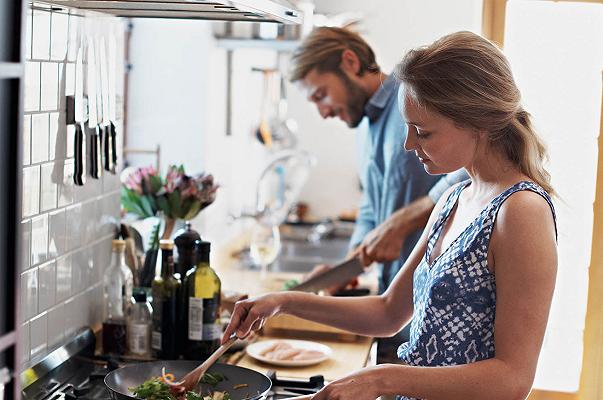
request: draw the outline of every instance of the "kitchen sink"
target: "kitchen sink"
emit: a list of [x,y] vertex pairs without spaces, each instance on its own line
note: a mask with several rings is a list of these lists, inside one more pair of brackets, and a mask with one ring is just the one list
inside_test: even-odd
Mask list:
[[348,239],[344,238],[331,238],[324,239],[317,243],[312,243],[307,241],[291,240],[283,239],[281,243],[281,251],[278,258],[270,267],[272,271],[279,272],[309,272],[318,264],[334,264],[344,259],[348,251]]

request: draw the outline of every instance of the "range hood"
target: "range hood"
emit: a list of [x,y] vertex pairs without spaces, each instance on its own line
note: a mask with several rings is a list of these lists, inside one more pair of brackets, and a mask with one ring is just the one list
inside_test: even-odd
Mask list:
[[289,24],[300,24],[302,19],[301,12],[286,2],[277,0],[38,0],[38,2],[59,6],[101,12],[120,17],[174,18],[187,19],[197,19],[231,21],[274,22]]

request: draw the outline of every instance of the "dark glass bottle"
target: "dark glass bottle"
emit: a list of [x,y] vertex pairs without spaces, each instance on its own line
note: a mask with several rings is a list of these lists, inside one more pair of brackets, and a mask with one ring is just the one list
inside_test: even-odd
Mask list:
[[170,240],[160,240],[161,258],[161,274],[156,276],[152,284],[153,312],[152,345],[153,353],[156,358],[165,359],[177,359],[179,355],[178,342],[178,338],[177,334],[179,317],[181,281],[179,273],[174,273],[173,251],[174,242]]
[[185,225],[184,232],[176,236],[174,241],[178,251],[178,259],[175,267],[175,271],[180,274],[181,277],[184,278],[188,270],[192,268],[196,265],[196,249],[195,251],[196,242],[202,240],[198,232],[192,229],[191,224],[188,220]]
[[219,315],[221,284],[220,280],[215,272],[210,266],[209,260],[210,250],[210,242],[197,241],[197,257],[198,261],[196,267],[188,271],[184,283],[185,292],[184,301],[184,311],[187,315],[184,327],[186,337],[182,354],[186,359],[205,360],[220,346],[221,330],[218,319]]

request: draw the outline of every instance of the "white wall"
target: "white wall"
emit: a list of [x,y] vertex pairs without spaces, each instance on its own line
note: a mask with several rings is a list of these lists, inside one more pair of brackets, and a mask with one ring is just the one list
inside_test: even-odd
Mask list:
[[[259,121],[262,79],[260,74],[251,72],[251,67],[275,67],[276,52],[268,50],[243,49],[235,51],[233,61],[233,108],[232,136],[225,136],[226,51],[216,47],[211,35],[211,22],[137,20],[133,31],[132,50],[133,69],[131,75],[129,110],[129,147],[136,145],[152,147],[160,140],[162,147],[162,165],[181,161],[190,170],[206,169],[214,174],[222,186],[218,199],[205,213],[204,222],[198,221],[199,228],[207,238],[222,239],[229,229],[225,223],[227,215],[253,205],[255,180],[263,163],[268,156],[253,138],[252,131]],[[373,47],[384,71],[390,71],[409,48],[430,42],[443,34],[463,29],[478,31],[481,25],[481,0],[437,1],[404,0],[400,1],[348,1],[322,0],[316,2],[318,13],[336,13],[344,11],[360,11],[366,16],[361,26],[364,35]],[[299,147],[313,153],[319,161],[300,198],[310,204],[310,213],[317,218],[333,216],[358,205],[360,197],[356,165],[355,134],[339,120],[323,121],[312,104],[308,103],[293,86],[288,85],[289,115],[299,123]]]

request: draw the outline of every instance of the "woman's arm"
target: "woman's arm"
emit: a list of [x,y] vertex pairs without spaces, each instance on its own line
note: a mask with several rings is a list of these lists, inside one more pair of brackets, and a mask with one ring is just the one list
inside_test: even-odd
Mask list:
[[404,326],[413,314],[412,291],[412,281],[414,271],[424,255],[430,230],[447,197],[446,193],[434,208],[422,235],[412,252],[388,289],[383,295],[362,297],[338,297],[320,296],[299,292],[288,292],[272,293],[252,299],[237,302],[230,322],[223,335],[223,343],[235,330],[238,337],[245,337],[253,330],[261,329],[265,320],[275,315],[284,313],[335,327],[362,335],[377,337],[386,337],[394,335]]
[[489,262],[493,262],[496,276],[495,358],[469,364],[444,367],[419,367],[396,365],[382,365],[364,370],[330,384],[320,393],[312,400],[339,399],[374,399],[373,395],[396,394],[433,400],[479,399],[498,400],[525,399],[531,388],[547,322],[555,282],[557,259],[555,232],[552,214],[548,204],[537,194],[525,191],[516,193],[507,200],[501,208],[494,229],[489,248]]

